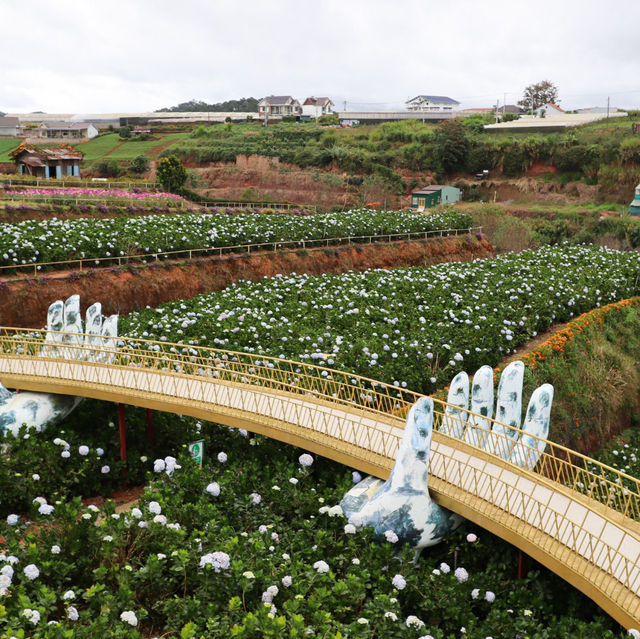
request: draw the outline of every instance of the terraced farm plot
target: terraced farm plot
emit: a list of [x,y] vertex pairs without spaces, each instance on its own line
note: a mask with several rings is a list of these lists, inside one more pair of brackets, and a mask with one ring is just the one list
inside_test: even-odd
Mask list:
[[[264,214],[230,216],[219,214],[202,215],[198,213],[169,216],[123,217],[98,220],[92,218],[33,220],[16,223],[0,224],[0,266],[84,258],[108,258],[133,252],[143,253],[226,247],[248,244],[262,244],[286,242],[301,242],[345,237],[366,236],[360,241],[367,242],[369,236],[387,236],[395,234],[420,233],[468,229],[472,223],[471,217],[453,210],[427,215],[404,212],[374,211],[361,209],[338,214],[329,214],[306,217],[295,217]],[[147,194],[157,196],[159,200],[170,202],[180,200],[172,194]],[[142,194],[120,193],[131,196],[129,202],[138,201]],[[79,189],[83,193],[103,193],[95,189]]]
[[143,141],[121,140],[117,133],[100,136],[77,146],[85,155],[85,161],[104,159],[129,160],[143,154],[153,158],[157,156],[163,150],[172,144],[188,136],[188,133],[176,133],[154,136],[155,139]]

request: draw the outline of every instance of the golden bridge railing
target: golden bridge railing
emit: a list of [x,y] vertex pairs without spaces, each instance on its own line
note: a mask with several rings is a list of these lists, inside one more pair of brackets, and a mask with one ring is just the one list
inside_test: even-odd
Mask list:
[[[72,361],[103,358],[110,366],[161,371],[176,379],[183,376],[208,377],[223,382],[261,387],[363,410],[393,419],[401,427],[408,408],[422,395],[412,391],[338,370],[250,353],[227,351],[193,344],[173,343],[118,337],[118,348],[89,346],[82,344],[59,344],[56,357]],[[551,441],[544,441],[545,448],[535,469],[536,473],[545,477],[604,505],[631,519],[640,520],[640,480]],[[0,333],[0,353],[12,357],[42,358],[42,352],[51,346],[44,342],[44,331],[29,331],[17,328],[1,328]],[[492,441],[491,450],[504,459],[509,460],[508,450],[514,442],[511,438],[493,432],[488,428],[483,430],[487,441]],[[434,398],[436,416],[434,430],[441,431],[443,418],[449,404]],[[477,419],[493,425],[495,421],[476,415]],[[447,415],[450,425],[456,416]],[[508,428],[521,435],[520,429]],[[59,332],[60,340],[66,335]],[[474,414],[467,411],[469,418]],[[466,427],[466,421],[459,426]],[[397,449],[394,443],[393,455]]]
[[[417,393],[348,373],[299,362],[199,346],[125,338],[104,338],[99,346],[83,341],[94,336],[57,333],[55,342],[45,340],[45,332],[20,329],[0,329],[0,369],[3,375],[25,380],[31,377],[72,380],[74,392],[102,385],[125,390],[120,396],[133,398],[132,393],[156,395],[164,407],[176,398],[184,405],[209,402],[226,410],[257,414],[270,424],[271,431],[287,431],[286,442],[315,443],[339,462],[369,464],[382,475],[393,466],[408,408],[421,396]],[[578,587],[627,627],[640,625],[640,480],[548,440],[533,472],[510,463],[511,438],[491,431],[494,421],[468,412],[462,420],[454,407],[435,399],[434,443],[430,463],[430,484],[441,503],[482,524],[524,549]],[[490,425],[480,431],[490,452],[461,441],[471,418]],[[458,439],[449,435],[458,428]]]
[[[336,370],[254,354],[225,351],[192,344],[175,344],[126,338],[104,338],[101,345],[90,344],[76,334],[56,334],[55,342],[45,341],[43,332],[0,329],[0,370],[19,379],[35,377],[71,379],[79,390],[102,384],[124,390],[123,398],[142,391],[164,398],[160,406],[181,398],[184,405],[209,402],[230,410],[258,413],[275,430],[287,431],[287,441],[318,444],[334,458],[345,463],[367,462],[381,474],[389,471],[396,456],[406,413],[420,395],[411,391]],[[543,442],[546,446],[533,472],[510,463],[511,437],[492,432],[493,421],[468,412],[462,420],[454,407],[436,399],[434,444],[430,462],[430,485],[441,502],[523,548],[588,595],[626,627],[640,625],[640,524],[640,480],[549,441]],[[479,431],[489,451],[460,442],[471,418],[489,426]],[[458,440],[447,434],[458,430]],[[298,439],[288,437],[298,431]]]
[[640,622],[640,536],[622,522],[614,522],[598,504],[571,499],[571,494],[561,487],[555,491],[553,484],[537,484],[524,473],[514,471],[506,461],[494,459],[479,464],[477,456],[444,445],[433,448],[430,462],[429,485],[440,497],[439,502],[490,530],[536,558],[590,597],[624,626],[637,628]]

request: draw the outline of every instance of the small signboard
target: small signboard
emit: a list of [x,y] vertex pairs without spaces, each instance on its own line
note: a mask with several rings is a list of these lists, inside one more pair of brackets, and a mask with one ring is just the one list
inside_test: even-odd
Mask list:
[[202,466],[203,457],[204,449],[204,440],[199,440],[188,444],[188,449],[191,456],[198,465]]

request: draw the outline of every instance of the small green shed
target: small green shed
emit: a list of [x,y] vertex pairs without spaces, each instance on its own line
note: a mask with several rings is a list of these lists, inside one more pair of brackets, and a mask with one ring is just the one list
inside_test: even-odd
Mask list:
[[421,210],[434,207],[440,204],[454,203],[461,199],[461,190],[455,187],[444,185],[430,185],[412,193],[412,198],[411,207],[417,210]]

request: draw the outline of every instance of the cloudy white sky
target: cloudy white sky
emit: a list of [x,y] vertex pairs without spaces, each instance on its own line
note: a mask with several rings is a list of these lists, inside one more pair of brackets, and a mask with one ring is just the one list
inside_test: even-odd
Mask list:
[[0,0],[0,112],[94,113],[149,111],[195,98],[211,102],[250,96],[289,95],[302,99],[310,95],[328,95],[341,110],[346,99],[348,108],[399,108],[409,98],[419,94],[449,95],[468,107],[490,106],[498,100],[516,103],[527,85],[547,78],[559,87],[561,107],[604,106],[609,95],[613,106],[640,108],[640,0],[617,0],[616,4],[597,0],[321,0],[53,0]]

